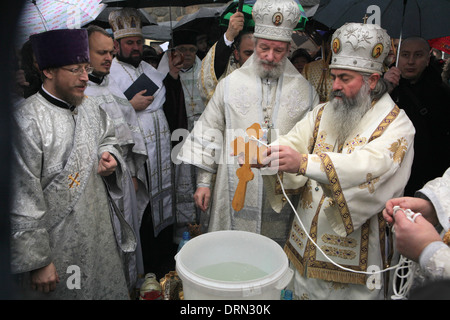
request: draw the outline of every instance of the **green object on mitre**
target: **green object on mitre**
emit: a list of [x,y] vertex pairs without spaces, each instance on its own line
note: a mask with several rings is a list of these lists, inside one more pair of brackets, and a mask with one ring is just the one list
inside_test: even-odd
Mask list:
[[[254,29],[255,23],[252,17],[252,9],[254,4],[257,0],[244,0],[242,11],[244,14],[244,30],[246,31]],[[227,27],[231,16],[236,12],[239,4],[239,0],[235,0],[225,9],[220,18],[220,25],[226,27]],[[295,0],[299,7],[301,15],[300,19],[297,25],[294,30],[304,31],[307,20],[306,14],[303,8],[299,2]]]

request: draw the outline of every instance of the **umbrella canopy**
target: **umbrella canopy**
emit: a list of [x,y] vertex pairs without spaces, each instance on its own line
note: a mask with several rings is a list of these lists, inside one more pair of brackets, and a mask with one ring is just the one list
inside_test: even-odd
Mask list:
[[[106,7],[97,17],[92,23],[102,27],[106,29],[110,28],[109,21],[109,16],[110,12],[115,10],[119,10],[122,8],[120,7]],[[143,26],[156,25],[158,24],[156,21],[146,10],[142,9],[138,9],[138,13],[141,19],[142,25]]]
[[109,6],[130,7],[138,8],[157,7],[179,6],[183,7],[200,4],[226,3],[230,0],[103,0],[102,3]]
[[161,22],[156,25],[152,25],[144,26],[142,29],[143,34],[146,39],[149,39],[159,41],[170,41],[172,38],[171,33],[172,35],[172,29],[177,26],[178,21],[164,21],[166,22]]
[[362,22],[365,16],[369,17],[368,23],[376,23],[386,30],[392,38],[396,38],[414,36],[419,36],[428,39],[440,38],[449,35],[450,31],[450,20],[449,16],[450,8],[450,0],[344,0],[321,0],[319,7],[313,18],[332,29],[336,29],[348,22]]
[[187,29],[205,32],[212,24],[216,23],[218,24],[219,19],[222,14],[227,7],[223,6],[221,7],[202,7],[194,13],[186,15],[179,20],[174,30],[183,29]]
[[202,7],[194,13],[186,15],[180,19],[176,25],[173,29],[174,32],[181,30],[186,30],[195,31],[199,35],[206,35],[208,41],[212,43],[216,42],[223,33],[219,23],[220,17],[226,8],[228,6],[222,6],[220,7]]
[[[256,0],[244,0],[242,11],[244,14],[244,28],[245,30],[254,28],[255,24],[252,17],[252,10],[254,3],[255,5]],[[222,26],[228,26],[229,20],[231,16],[235,13],[238,7],[239,1],[235,0],[225,9],[220,22]],[[299,0],[295,0],[299,7],[301,15],[299,22],[294,30],[304,30],[306,22],[308,20],[305,12]]]
[[106,8],[106,5],[100,3],[101,0],[27,0],[24,4],[23,10],[18,22],[18,33],[16,45],[20,47],[28,40],[30,35],[56,29],[69,29],[78,28],[91,22]]

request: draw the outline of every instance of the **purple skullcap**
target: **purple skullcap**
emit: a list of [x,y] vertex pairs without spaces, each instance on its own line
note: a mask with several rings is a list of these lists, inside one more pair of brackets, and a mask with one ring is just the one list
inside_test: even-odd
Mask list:
[[33,35],[30,38],[35,56],[40,69],[41,70],[60,67],[68,65],[90,62],[88,35],[86,29],[57,29]]

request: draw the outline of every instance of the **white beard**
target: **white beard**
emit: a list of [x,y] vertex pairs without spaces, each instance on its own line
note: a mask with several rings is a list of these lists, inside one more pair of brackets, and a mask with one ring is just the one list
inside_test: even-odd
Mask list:
[[365,83],[354,98],[347,98],[342,93],[342,99],[336,99],[335,96],[339,96],[339,93],[332,92],[330,96],[330,102],[332,109],[332,114],[331,118],[333,122],[330,134],[336,136],[338,144],[339,145],[343,144],[366,113],[371,107],[370,89],[368,84]]
[[[253,62],[256,67],[256,72],[262,80],[267,78],[272,79],[278,79],[283,73],[284,72],[287,59],[287,55],[281,59],[278,63],[269,63],[264,60],[260,59],[255,53],[253,56]],[[264,65],[271,65],[274,67],[273,68],[269,70],[264,67]]]

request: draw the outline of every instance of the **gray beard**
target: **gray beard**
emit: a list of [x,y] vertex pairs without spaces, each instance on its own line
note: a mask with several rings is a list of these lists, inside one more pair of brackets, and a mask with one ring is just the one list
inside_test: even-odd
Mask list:
[[[265,61],[260,59],[255,53],[253,56],[254,61],[252,62],[255,64],[256,68],[256,72],[258,76],[262,79],[278,79],[283,73],[284,72],[287,59],[287,55],[277,63],[269,63]],[[265,69],[263,66],[267,64],[275,66],[270,70]]]
[[[337,137],[338,146],[339,145],[343,144],[348,137],[361,120],[366,113],[371,107],[371,101],[369,84],[365,83],[355,97],[351,98],[347,98],[340,92],[331,91],[330,98],[330,103],[332,111],[331,119],[333,123],[329,133]],[[336,99],[335,96],[341,96],[343,99]]]

